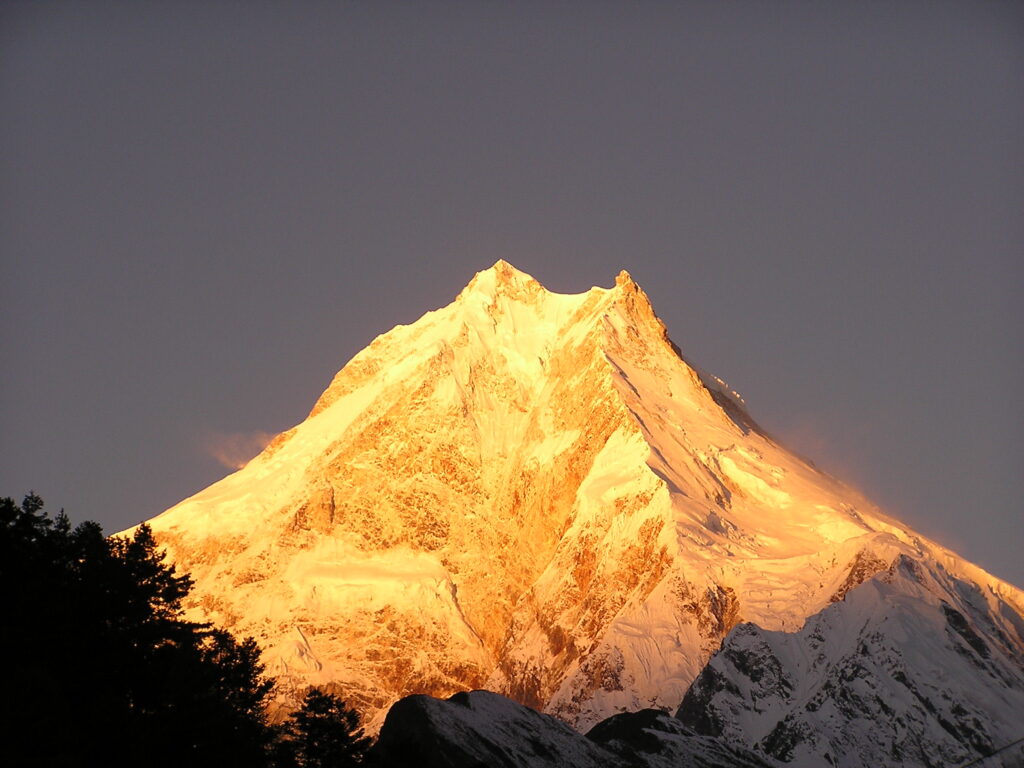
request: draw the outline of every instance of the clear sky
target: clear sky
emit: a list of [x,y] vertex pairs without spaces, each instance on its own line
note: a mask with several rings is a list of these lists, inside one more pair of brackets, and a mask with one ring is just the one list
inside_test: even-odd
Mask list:
[[611,285],[620,267],[634,274],[687,357],[741,391],[757,420],[785,442],[866,491],[887,510],[1002,577],[1024,587],[1024,406],[1024,278],[1024,4],[939,1],[926,3],[559,3],[5,3],[0,6],[0,496],[36,491],[76,519],[98,519],[111,532],[153,515],[217,479],[261,437],[300,422],[337,369],[377,334],[449,302],[475,272],[503,257],[561,293]]

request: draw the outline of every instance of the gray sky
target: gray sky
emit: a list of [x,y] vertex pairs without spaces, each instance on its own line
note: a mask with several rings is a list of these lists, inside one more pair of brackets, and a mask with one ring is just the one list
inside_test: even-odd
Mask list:
[[194,3],[8,3],[0,5],[0,352],[0,495],[38,491],[51,506],[117,530],[159,512],[227,473],[215,457],[300,421],[336,370],[375,335],[450,301],[475,272],[503,257],[562,293],[609,285],[624,266],[645,289],[687,357],[743,392],[756,419],[787,443],[866,491],[889,511],[1004,578],[1024,586],[1022,278],[1024,232],[1024,7],[1016,3]]

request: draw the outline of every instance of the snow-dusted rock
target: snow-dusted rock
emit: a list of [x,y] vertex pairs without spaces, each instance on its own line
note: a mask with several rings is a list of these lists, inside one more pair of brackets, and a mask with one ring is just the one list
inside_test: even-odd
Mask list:
[[1022,625],[1018,614],[996,595],[947,572],[940,564],[901,555],[887,570],[845,594],[844,598],[811,618],[798,633],[769,632],[749,623],[736,626],[688,691],[677,716],[698,731],[799,766],[835,765],[844,768],[865,768],[884,765],[958,766],[989,754],[1024,735],[1024,657],[1021,646]]
[[778,764],[741,748],[729,748],[714,738],[697,734],[675,718],[657,709],[612,716],[583,736],[560,721],[488,691],[457,693],[446,701],[423,695],[408,696],[395,704],[388,713],[372,755],[372,763],[383,768],[415,766],[423,768],[665,768],[777,768]]
[[485,691],[457,693],[446,701],[423,695],[409,696],[396,703],[388,713],[374,749],[374,761],[385,768],[412,766],[427,768],[612,768],[623,765],[616,755],[588,739],[557,719],[537,712],[500,695]]
[[780,764],[770,758],[756,754],[741,746],[729,744],[722,739],[699,734],[676,718],[660,710],[646,709],[615,715],[598,724],[587,733],[587,737],[615,754],[629,768],[778,768]]

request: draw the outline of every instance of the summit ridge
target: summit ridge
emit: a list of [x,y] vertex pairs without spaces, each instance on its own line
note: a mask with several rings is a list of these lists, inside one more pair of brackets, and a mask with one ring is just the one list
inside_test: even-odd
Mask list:
[[503,259],[499,259],[490,267],[475,274],[467,286],[466,290],[471,291],[475,290],[483,293],[494,294],[514,288],[522,288],[529,287],[534,290],[538,289],[545,290],[532,276],[519,270]]
[[[876,740],[909,764],[966,759],[1013,730],[1009,718],[985,709],[1024,707],[1024,594],[885,514],[863,496],[785,450],[755,425],[735,391],[685,360],[643,291],[623,269],[612,288],[557,294],[502,259],[474,276],[452,303],[381,335],[343,366],[303,422],[280,435],[248,465],[150,521],[156,537],[196,582],[194,613],[257,639],[286,697],[313,683],[339,691],[379,728],[390,704],[410,692],[443,696],[484,687],[584,729],[613,714],[651,707],[684,714],[709,733],[717,729],[770,755],[812,764],[865,720],[883,730]],[[819,717],[813,739],[802,731],[797,691],[846,690],[852,685],[828,663],[785,670],[770,693],[741,678],[744,657],[782,668],[818,635],[853,632],[854,614],[881,633],[863,646],[882,648],[892,664],[868,670],[892,714],[866,704],[841,723]],[[892,640],[906,626],[932,626],[937,633],[930,655],[975,653],[986,670],[972,680],[969,663],[941,694],[964,701],[959,711],[928,686],[913,648]],[[773,697],[790,726],[757,709],[759,695]],[[883,618],[897,604],[911,617],[902,625]],[[985,723],[984,738],[966,738],[975,721]],[[983,678],[992,695],[966,695]],[[855,647],[833,663],[854,664]],[[714,713],[714,721],[691,717],[697,709]]]

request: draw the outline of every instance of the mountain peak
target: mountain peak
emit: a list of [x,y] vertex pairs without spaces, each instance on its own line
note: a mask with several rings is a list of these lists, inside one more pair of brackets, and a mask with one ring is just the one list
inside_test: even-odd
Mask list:
[[[484,296],[491,299],[501,296],[520,301],[534,300],[542,294],[557,296],[562,294],[554,294],[531,275],[519,269],[504,259],[499,259],[490,267],[476,273],[460,294],[460,298],[470,295]],[[645,292],[633,279],[628,270],[622,269],[615,278],[614,285],[611,289],[595,288],[590,290],[609,294],[615,300],[623,300],[632,308],[639,308],[641,316],[654,317],[655,313]]]
[[476,273],[462,293],[479,293],[494,297],[500,295],[508,295],[514,297],[520,297],[524,294],[535,295],[545,289],[537,280],[530,275],[518,269],[503,259],[499,259],[489,268]]
[[526,274],[504,259],[498,259],[487,271],[492,271],[503,279],[512,279],[515,277],[521,277],[533,280],[532,276]]
[[611,289],[618,301],[622,302],[628,313],[634,320],[653,328],[658,335],[668,341],[667,330],[655,311],[650,299],[642,288],[633,279],[629,272],[623,268],[616,277],[614,288]]

